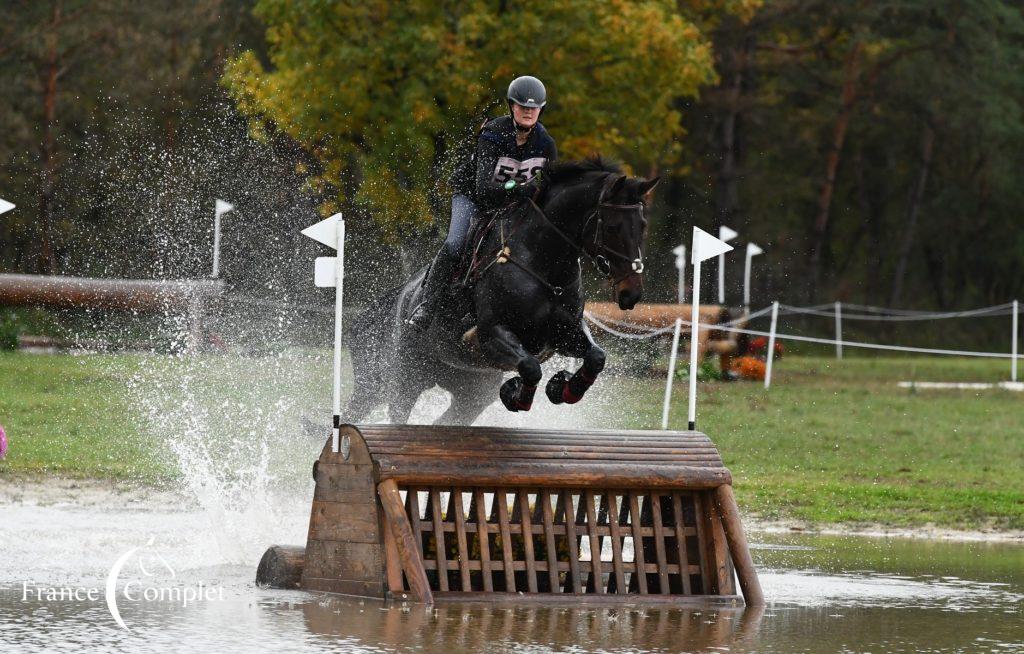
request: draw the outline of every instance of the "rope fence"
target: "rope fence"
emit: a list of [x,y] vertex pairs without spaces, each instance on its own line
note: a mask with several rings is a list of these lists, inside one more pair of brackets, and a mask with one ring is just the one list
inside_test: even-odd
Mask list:
[[[776,303],[727,323],[702,325],[701,328],[769,338],[765,387],[770,387],[771,373],[775,339],[835,346],[837,359],[842,359],[842,347],[923,354],[999,359],[1009,359],[1011,363],[1011,381],[1017,383],[1018,361],[1024,358],[1019,352],[1019,301],[959,312],[925,312],[901,315],[887,315],[847,314],[842,312],[842,303],[809,307],[795,307]],[[1012,315],[1011,352],[992,352],[919,347],[843,340],[841,325],[842,319],[886,319],[929,320],[998,315]],[[836,335],[835,339],[779,333],[777,329],[779,313],[819,315],[836,318]],[[601,330],[618,337],[633,340],[646,340],[667,334],[684,326],[692,328],[692,321],[679,318],[674,326],[654,329],[621,321],[602,321],[586,310],[584,317]],[[771,313],[771,326],[769,331],[749,329],[736,325]],[[861,305],[848,305],[863,311],[899,311]],[[674,359],[670,364],[670,369],[674,369]],[[825,311],[828,306],[833,311]],[[633,334],[623,330],[628,328]]]

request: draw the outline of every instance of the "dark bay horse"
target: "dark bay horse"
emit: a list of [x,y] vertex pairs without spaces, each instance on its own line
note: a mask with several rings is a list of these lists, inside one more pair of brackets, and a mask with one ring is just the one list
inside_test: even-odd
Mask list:
[[[469,287],[440,312],[427,333],[417,333],[404,321],[420,300],[424,268],[403,285],[389,291],[357,318],[350,333],[355,389],[343,419],[350,422],[362,421],[376,406],[387,403],[390,422],[404,424],[420,394],[436,385],[452,393],[452,402],[437,424],[471,424],[494,399],[495,391],[509,411],[529,411],[542,374],[541,363],[555,353],[584,360],[581,368],[571,375],[563,369],[549,380],[545,393],[554,404],[578,402],[605,366],[605,352],[596,345],[582,316],[584,304],[580,258],[588,257],[609,280],[620,308],[631,310],[643,295],[644,199],[659,179],[628,178],[619,168],[598,158],[583,161],[551,164],[542,174],[545,184],[536,197],[499,215],[474,247],[476,268]],[[502,383],[503,371],[515,371],[519,374]]]

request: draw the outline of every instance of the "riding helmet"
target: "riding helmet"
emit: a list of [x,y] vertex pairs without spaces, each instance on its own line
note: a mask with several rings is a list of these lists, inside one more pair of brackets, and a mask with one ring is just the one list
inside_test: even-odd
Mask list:
[[546,105],[546,91],[544,85],[538,78],[531,76],[521,76],[514,79],[508,87],[507,96],[509,103],[513,102],[522,106],[542,108]]

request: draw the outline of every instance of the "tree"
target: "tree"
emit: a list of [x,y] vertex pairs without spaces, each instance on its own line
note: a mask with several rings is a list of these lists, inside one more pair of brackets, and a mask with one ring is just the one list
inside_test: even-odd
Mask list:
[[249,52],[230,63],[225,82],[242,111],[252,117],[255,130],[271,126],[288,134],[316,156],[321,166],[311,178],[313,188],[326,194],[325,212],[341,207],[374,217],[394,240],[422,230],[440,213],[448,192],[445,182],[458,152],[484,113],[496,102],[503,107],[504,86],[517,74],[538,74],[549,87],[549,105],[542,120],[557,137],[562,155],[576,157],[597,152],[617,157],[645,171],[678,160],[683,132],[674,99],[696,95],[700,86],[714,80],[709,46],[694,23],[682,15],[674,3],[662,1],[555,0],[543,3],[434,2],[426,1],[294,2],[290,0],[262,0],[255,11],[268,27],[269,65]]

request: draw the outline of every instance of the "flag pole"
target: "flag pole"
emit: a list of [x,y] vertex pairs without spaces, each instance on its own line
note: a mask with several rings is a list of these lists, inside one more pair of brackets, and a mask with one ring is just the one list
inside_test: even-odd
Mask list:
[[339,452],[339,440],[341,421],[341,357],[342,335],[344,262],[345,221],[339,218],[337,228],[337,253],[335,271],[335,285],[336,289],[333,372],[333,411],[332,452]]
[[662,423],[661,428],[665,431],[668,427],[668,419],[672,388],[678,351],[682,320],[678,317],[675,322],[675,326],[673,338],[665,392],[663,406]]
[[764,385],[765,389],[770,388],[776,335],[778,311],[779,301],[774,301],[772,305],[771,322],[769,337],[766,355],[766,368]]
[[697,346],[699,338],[699,315],[700,293],[700,280],[701,262],[699,258],[695,256],[693,276],[694,284],[692,293],[689,378],[688,429],[692,431],[696,429],[696,393],[697,371]]

